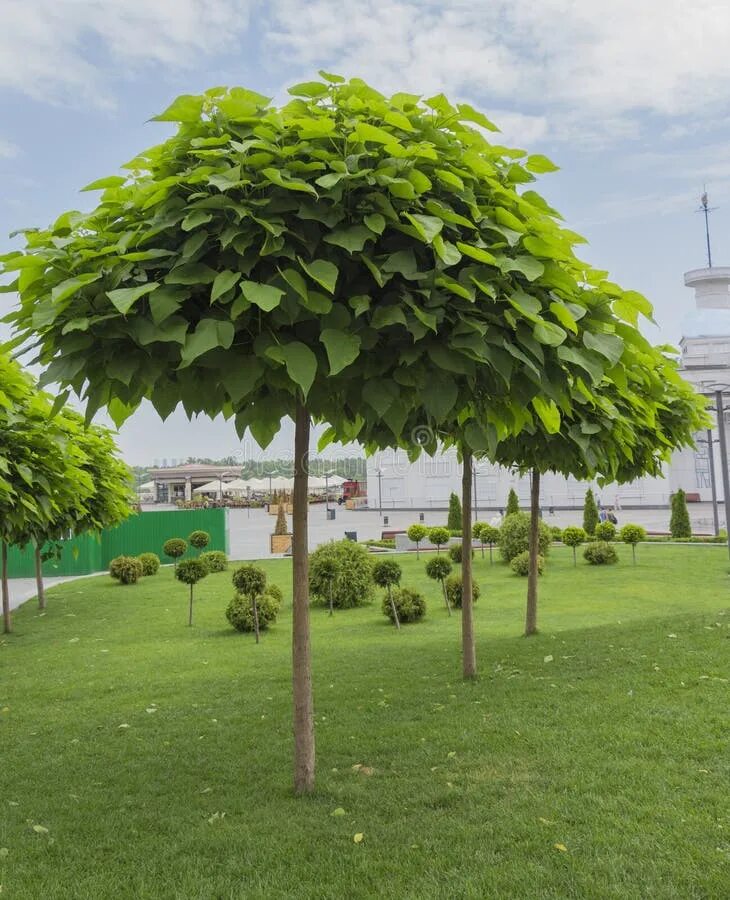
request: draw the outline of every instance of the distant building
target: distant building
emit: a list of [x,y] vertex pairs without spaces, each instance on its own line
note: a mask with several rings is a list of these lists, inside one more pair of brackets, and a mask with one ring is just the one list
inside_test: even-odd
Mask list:
[[[730,394],[730,266],[692,270],[684,275],[685,284],[695,290],[695,309],[684,319],[680,344],[682,375],[702,393],[709,394],[722,384]],[[661,507],[669,505],[671,494],[681,487],[692,501],[711,501],[711,488],[707,433],[697,434],[697,450],[686,449],[675,454],[665,469],[665,478],[643,478],[626,485],[610,484],[604,487],[548,473],[541,478],[541,503],[544,508],[576,508],[581,506],[588,486],[592,487],[603,505],[619,507]],[[372,459],[368,467],[367,494],[370,508],[445,509],[451,492],[460,493],[461,469],[454,451],[420,459],[411,465],[404,451],[382,453]],[[522,477],[507,469],[484,462],[476,462],[474,500],[479,511],[499,511],[505,508],[509,489],[514,488],[523,506],[529,506],[529,477]],[[718,501],[724,499],[716,429],[712,436]],[[726,411],[724,427],[730,444],[730,411]]]
[[241,467],[194,464],[157,468],[149,470],[149,478],[155,485],[155,502],[162,503],[174,502],[178,500],[185,500],[190,501],[193,497],[193,491],[211,481],[219,478],[223,483],[241,477]]

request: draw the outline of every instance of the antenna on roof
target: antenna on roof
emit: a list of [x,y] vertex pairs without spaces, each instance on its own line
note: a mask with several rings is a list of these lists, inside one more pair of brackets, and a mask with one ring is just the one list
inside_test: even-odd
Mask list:
[[708,207],[708,196],[706,186],[703,184],[703,192],[700,199],[701,205],[697,211],[703,213],[705,220],[706,242],[708,262],[708,267],[712,269],[711,243],[710,241],[709,218],[709,213],[715,210],[717,207]]

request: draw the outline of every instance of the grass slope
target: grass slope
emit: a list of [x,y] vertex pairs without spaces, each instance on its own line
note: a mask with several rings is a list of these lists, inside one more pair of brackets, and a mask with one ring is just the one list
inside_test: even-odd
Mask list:
[[605,570],[574,563],[565,547],[553,552],[541,583],[540,636],[522,639],[526,581],[478,557],[474,563],[483,593],[475,611],[481,679],[468,685],[460,680],[460,615],[448,618],[435,584],[422,575],[425,558],[401,557],[405,584],[429,592],[427,620],[395,632],[376,605],[327,617],[326,610],[312,609],[318,772],[317,795],[297,800],[290,794],[290,561],[266,561],[268,576],[285,587],[286,599],[279,621],[259,645],[228,628],[223,613],[231,592],[230,573],[210,576],[198,586],[194,628],[186,628],[187,589],[166,569],[132,588],[103,577],[66,584],[49,591],[49,609],[43,617],[28,603],[16,615],[16,634],[0,640],[0,858],[3,898],[248,898],[682,898],[726,898],[730,881],[730,811],[728,803],[728,565],[722,547],[640,547],[636,570],[625,547],[619,565]]

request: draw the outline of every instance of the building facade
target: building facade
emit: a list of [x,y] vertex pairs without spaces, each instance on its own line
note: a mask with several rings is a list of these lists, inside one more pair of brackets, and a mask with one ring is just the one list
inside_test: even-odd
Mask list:
[[[665,469],[663,478],[646,477],[625,485],[611,484],[603,486],[548,473],[541,478],[541,504],[544,509],[569,509],[581,507],[588,487],[592,487],[603,505],[620,508],[669,506],[672,493],[683,487],[690,500],[708,502],[712,499],[710,452],[713,456],[717,500],[723,501],[722,475],[717,426],[711,433],[696,434],[697,447],[676,452]],[[709,397],[719,388],[724,389],[726,406],[730,406],[730,267],[714,267],[687,272],[684,277],[685,285],[695,290],[695,309],[684,319],[680,344],[682,376]],[[404,451],[380,453],[369,461],[367,491],[370,508],[397,509],[445,509],[451,492],[461,493],[461,469],[454,451],[420,459],[411,465]],[[478,511],[502,511],[511,488],[515,490],[523,506],[529,505],[529,478],[486,462],[476,462],[474,477],[474,503]],[[730,411],[725,412],[724,430],[730,444]],[[720,511],[720,525],[725,516]]]

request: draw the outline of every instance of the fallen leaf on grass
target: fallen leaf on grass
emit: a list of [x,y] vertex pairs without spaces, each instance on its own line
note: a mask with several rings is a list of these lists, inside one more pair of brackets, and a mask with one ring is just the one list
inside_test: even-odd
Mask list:
[[8,856],[9,854],[9,849],[5,847],[0,847],[0,858],[4,858]]
[[354,771],[358,771],[362,768],[362,764],[355,764],[350,768]]
[[447,754],[447,758],[452,759],[456,757],[456,751],[449,751]]
[[553,655],[546,655],[544,658],[544,663],[548,663],[552,662],[554,658]]
[[541,823],[545,825],[550,825],[554,824],[554,820],[549,820],[543,817],[539,817],[538,820]]
[[362,842],[364,838],[364,834],[362,833],[356,833],[353,838],[354,843],[358,844]]
[[152,714],[157,712],[157,708],[153,707],[149,707],[145,709],[148,714]]
[[69,643],[74,643],[79,642],[80,638],[76,637],[73,638],[69,640]]
[[207,819],[208,823],[211,824],[221,821],[225,818],[226,814],[225,812],[216,812]]
[[555,843],[554,846],[555,849],[561,852],[566,853],[568,852],[568,849],[564,844],[560,843]]
[[338,807],[332,811],[330,815],[336,817],[343,816],[346,814],[344,809],[342,807]]
[[372,776],[374,773],[374,769],[370,767],[366,766],[361,766],[359,769],[359,774],[367,776]]
[[130,725],[126,723],[123,723],[118,726],[119,729],[127,729],[131,726]]
[[49,834],[49,829],[42,825],[37,824],[32,826],[33,831],[38,834]]

